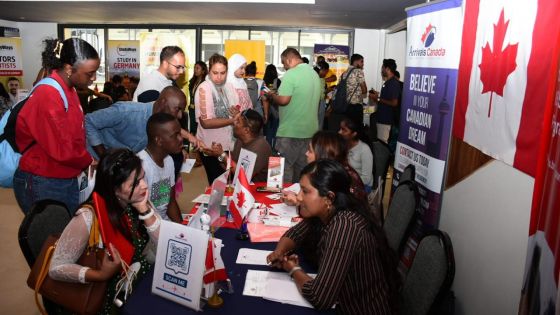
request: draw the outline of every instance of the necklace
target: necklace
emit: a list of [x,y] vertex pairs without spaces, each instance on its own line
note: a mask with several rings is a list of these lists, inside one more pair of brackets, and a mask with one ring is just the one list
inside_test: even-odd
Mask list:
[[164,164],[162,160],[161,166],[157,161],[156,161],[151,153],[147,147],[145,149],[146,152],[155,164],[159,167],[164,167]]

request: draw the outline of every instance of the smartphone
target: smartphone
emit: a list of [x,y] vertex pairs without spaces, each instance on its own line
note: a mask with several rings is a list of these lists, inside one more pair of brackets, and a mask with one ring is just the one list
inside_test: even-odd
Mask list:
[[266,192],[277,193],[281,192],[281,188],[275,187],[260,186],[256,188],[257,193],[258,192]]

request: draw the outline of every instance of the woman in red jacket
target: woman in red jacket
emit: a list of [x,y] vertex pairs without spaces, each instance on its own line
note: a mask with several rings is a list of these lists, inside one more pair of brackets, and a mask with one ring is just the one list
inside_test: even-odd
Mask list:
[[79,203],[79,190],[77,176],[94,161],[86,149],[84,117],[77,93],[75,88],[87,88],[96,78],[96,72],[100,64],[99,56],[95,48],[83,40],[76,38],[71,38],[62,42],[56,41],[56,47],[46,47],[42,55],[43,61],[52,71],[50,76],[60,84],[68,101],[67,111],[59,92],[53,86],[43,85],[36,88],[19,114],[16,124],[16,142],[20,151],[24,151],[19,166],[14,176],[14,190],[17,201],[23,212],[27,213],[35,202],[46,199],[56,200],[64,203],[71,213],[75,212]]

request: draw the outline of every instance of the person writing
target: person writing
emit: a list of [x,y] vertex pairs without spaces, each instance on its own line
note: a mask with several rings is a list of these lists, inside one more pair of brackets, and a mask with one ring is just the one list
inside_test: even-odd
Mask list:
[[[147,245],[157,247],[161,219],[149,201],[149,190],[145,179],[141,160],[129,149],[114,149],[103,156],[98,164],[94,191],[98,193],[106,202],[108,215],[112,226],[121,232],[134,247],[134,254],[131,263],[140,263],[140,269],[137,275],[137,281],[150,269],[153,262],[149,262],[144,253]],[[109,281],[108,286],[107,298],[101,312],[105,314],[111,314],[115,312],[113,304],[117,282],[121,279],[121,258],[119,253],[112,244],[107,244],[112,254],[112,259],[106,254],[99,270],[95,270],[76,264],[88,242],[94,213],[90,207],[82,205],[63,232],[59,240],[53,255],[48,275],[55,280],[80,283]]]
[[[274,267],[282,269],[289,273],[303,297],[317,309],[326,310],[336,306],[337,314],[396,314],[397,284],[396,261],[387,244],[383,233],[365,207],[355,200],[350,191],[351,180],[343,166],[339,162],[328,160],[318,160],[307,165],[301,172],[301,190],[298,195],[300,215],[304,220],[287,231],[278,243],[275,250],[267,256],[267,262]],[[316,277],[312,278],[300,267],[298,255],[290,254],[305,244],[315,244],[318,268]],[[313,251],[303,253],[307,257],[312,256]]]

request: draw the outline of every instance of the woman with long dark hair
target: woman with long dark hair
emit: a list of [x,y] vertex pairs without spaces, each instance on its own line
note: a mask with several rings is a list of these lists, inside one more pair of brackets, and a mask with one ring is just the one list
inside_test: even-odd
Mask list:
[[205,62],[200,60],[195,63],[193,71],[193,76],[190,78],[188,87],[190,100],[188,108],[188,112],[189,116],[190,126],[189,130],[191,134],[196,135],[197,128],[197,124],[195,114],[195,94],[200,84],[205,81],[206,77],[208,74],[208,70],[207,66]]
[[[309,164],[302,170],[300,182],[301,190],[298,195],[300,216],[305,220],[288,230],[280,240],[275,250],[267,257],[267,261],[275,267],[283,269],[289,273],[303,297],[317,309],[327,310],[335,306],[338,314],[395,314],[398,282],[395,257],[388,246],[383,232],[367,209],[355,199],[350,191],[351,180],[343,166],[338,162],[330,160],[319,160]],[[303,253],[306,258],[315,254],[318,259],[318,271],[315,278],[310,277],[299,265],[299,257],[292,252],[313,243],[316,253],[307,251]]]
[[[134,248],[132,263],[138,263],[140,267],[136,282],[150,269],[153,262],[148,261],[145,251],[150,241],[151,249],[156,248],[161,219],[149,201],[148,186],[144,178],[144,172],[140,158],[129,149],[113,149],[102,157],[97,168],[95,190],[106,202],[106,209],[111,225],[123,235]],[[111,244],[105,244],[113,255],[111,260],[106,254],[99,270],[94,270],[76,263],[87,245],[93,220],[95,214],[89,206],[83,204],[64,230],[59,240],[51,261],[49,275],[55,280],[81,283],[109,281],[106,301],[101,313],[109,314],[113,311],[116,285],[121,278],[121,258],[117,249]]]
[[20,207],[26,214],[35,202],[46,199],[52,199],[64,203],[70,212],[74,213],[79,203],[79,190],[77,176],[94,161],[86,149],[84,118],[77,93],[75,88],[87,88],[96,78],[96,72],[100,64],[99,54],[89,43],[77,38],[70,38],[57,44],[54,50],[48,46],[43,53],[43,64],[46,69],[53,69],[49,76],[60,84],[68,102],[68,106],[66,110],[63,100],[56,88],[46,85],[38,86],[19,113],[16,125],[16,142],[19,149],[23,154],[14,176],[14,193]]

